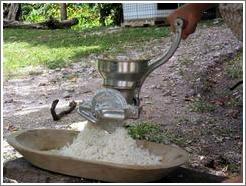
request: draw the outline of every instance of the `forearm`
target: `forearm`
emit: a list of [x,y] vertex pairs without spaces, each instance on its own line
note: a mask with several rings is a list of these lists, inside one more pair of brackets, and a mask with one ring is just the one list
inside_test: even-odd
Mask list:
[[219,5],[216,3],[188,3],[190,4],[186,4],[182,7],[185,7],[191,10],[197,11],[201,13],[204,11],[205,11],[211,8],[217,7]]

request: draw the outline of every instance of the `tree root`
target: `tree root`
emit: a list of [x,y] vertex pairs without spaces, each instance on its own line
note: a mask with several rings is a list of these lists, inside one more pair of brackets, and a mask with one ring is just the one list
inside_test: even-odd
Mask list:
[[59,101],[58,99],[57,99],[53,101],[50,109],[51,113],[52,116],[54,121],[58,121],[59,120],[64,116],[68,114],[74,110],[76,108],[77,104],[75,101],[70,102],[69,105],[69,109],[62,111],[61,112],[57,114],[55,110],[57,105]]

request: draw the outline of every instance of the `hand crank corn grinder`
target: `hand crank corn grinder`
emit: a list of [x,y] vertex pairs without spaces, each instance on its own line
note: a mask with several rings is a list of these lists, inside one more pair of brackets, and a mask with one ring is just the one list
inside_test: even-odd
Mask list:
[[115,60],[99,59],[97,64],[99,72],[103,79],[103,88],[97,91],[91,100],[81,102],[79,106],[78,111],[83,117],[93,123],[97,123],[100,121],[111,120],[109,121],[116,120],[135,119],[139,118],[140,113],[141,109],[139,96],[142,85],[147,77],[152,72],[157,68],[166,62],[171,58],[178,47],[181,39],[181,35],[183,26],[183,20],[179,18],[175,22],[175,33],[172,44],[166,53],[162,55],[152,62],[148,60]]

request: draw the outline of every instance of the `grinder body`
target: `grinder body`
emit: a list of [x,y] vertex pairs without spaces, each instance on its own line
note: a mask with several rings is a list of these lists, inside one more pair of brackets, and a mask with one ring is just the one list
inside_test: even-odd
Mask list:
[[181,35],[183,26],[183,19],[178,18],[175,23],[175,34],[170,48],[163,54],[153,61],[151,60],[121,60],[99,59],[97,64],[98,70],[103,79],[103,89],[98,90],[92,99],[92,100],[86,102],[82,102],[79,106],[78,112],[86,119],[93,123],[99,123],[104,120],[116,120],[135,119],[139,118],[140,110],[140,101],[139,96],[141,87],[148,75],[171,58],[178,47],[181,39]]

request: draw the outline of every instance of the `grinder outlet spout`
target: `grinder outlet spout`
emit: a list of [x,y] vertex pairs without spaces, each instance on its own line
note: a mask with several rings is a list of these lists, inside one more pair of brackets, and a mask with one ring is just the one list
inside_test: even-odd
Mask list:
[[93,123],[98,123],[98,122],[103,120],[108,121],[116,121],[123,120],[131,118],[136,120],[139,116],[138,107],[127,103],[126,100],[119,91],[112,89],[105,88],[103,89],[98,90],[91,100],[80,103],[78,110],[79,114],[81,115],[88,120]]

